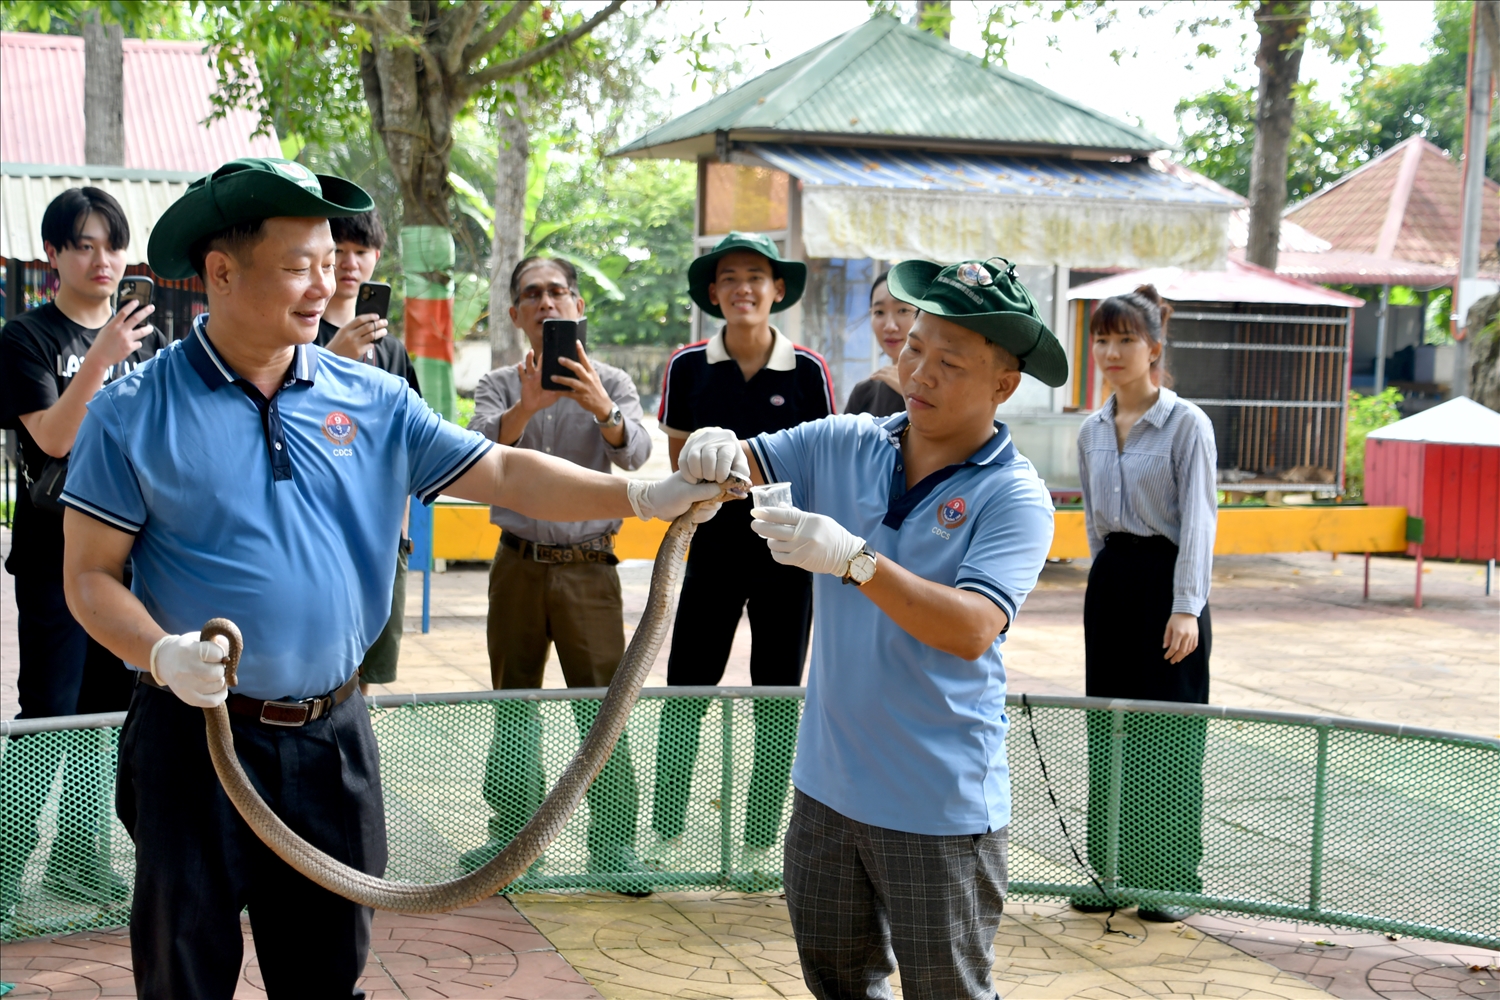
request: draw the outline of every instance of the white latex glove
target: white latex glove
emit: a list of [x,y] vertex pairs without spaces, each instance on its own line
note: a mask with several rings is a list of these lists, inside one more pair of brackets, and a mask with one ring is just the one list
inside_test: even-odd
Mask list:
[[228,654],[228,641],[220,636],[211,641],[200,641],[196,635],[168,635],[157,641],[151,650],[149,667],[153,677],[187,704],[199,708],[210,708],[223,703],[229,694],[222,662]]
[[[688,477],[682,469],[665,479],[656,481],[630,480],[627,489],[627,496],[636,515],[643,520],[660,519],[670,522],[685,512],[695,503],[716,498],[724,489],[718,482],[700,482]],[[716,503],[701,508],[694,513],[693,523],[701,523],[713,517],[721,505]]]
[[763,508],[752,509],[752,530],[766,539],[774,560],[780,564],[794,566],[813,572],[846,576],[852,559],[862,550],[866,540],[849,532],[831,517],[803,511],[793,507]]
[[740,441],[732,431],[716,427],[705,427],[693,432],[685,442],[678,459],[679,469],[695,480],[723,483],[733,472],[748,482],[752,476]]

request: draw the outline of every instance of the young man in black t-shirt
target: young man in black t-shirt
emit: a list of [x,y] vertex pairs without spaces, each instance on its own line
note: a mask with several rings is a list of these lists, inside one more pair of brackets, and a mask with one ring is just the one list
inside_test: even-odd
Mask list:
[[[373,313],[356,314],[358,288],[371,278],[387,237],[377,210],[357,215],[328,220],[335,244],[335,290],[321,320],[315,343],[341,356],[365,362],[406,380],[414,392],[421,393],[418,379],[402,341],[388,332],[388,320]],[[398,555],[391,613],[385,628],[366,654],[360,668],[362,693],[372,684],[391,684],[396,678],[400,646],[403,635],[407,570],[411,544],[404,531],[398,542]]]
[[[689,295],[706,314],[724,320],[724,326],[709,340],[682,348],[668,360],[659,415],[674,470],[688,435],[702,427],[727,428],[743,439],[832,415],[835,405],[831,375],[819,354],[794,344],[771,324],[770,316],[798,302],[806,282],[806,264],[782,259],[773,241],[761,234],[732,232],[689,267]],[[808,571],[776,563],[762,540],[750,530],[750,503],[729,503],[694,535],[675,619],[668,668],[668,685],[715,685],[721,681],[741,614],[748,607],[752,638],[750,670],[752,685],[799,686],[812,622],[812,580]],[[746,863],[752,868],[777,839],[792,760],[791,746],[776,742],[796,725],[797,701],[762,699],[755,702],[756,744],[745,827]],[[682,830],[705,703],[692,698],[665,701],[659,739],[653,825],[667,853]]]
[[[107,192],[89,186],[64,191],[46,208],[41,225],[44,247],[61,283],[53,301],[13,318],[0,333],[0,424],[18,433],[22,478],[16,499],[12,548],[4,566],[16,577],[19,719],[118,711],[128,708],[134,678],[118,659],[88,636],[67,608],[62,582],[63,543],[62,510],[47,483],[59,479],[90,399],[105,384],[124,375],[152,357],[167,341],[148,321],[154,307],[130,303],[115,313],[111,303],[124,271],[130,232],[122,208]],[[105,903],[123,898],[128,888],[108,864],[104,788],[108,765],[94,731],[79,731],[69,758],[59,830],[44,878],[53,892],[78,901]],[[0,767],[0,791],[9,812],[5,854],[0,855],[0,922],[9,918],[15,905],[20,872],[36,840],[36,818],[47,790],[28,769],[56,767],[57,742],[14,740]]]

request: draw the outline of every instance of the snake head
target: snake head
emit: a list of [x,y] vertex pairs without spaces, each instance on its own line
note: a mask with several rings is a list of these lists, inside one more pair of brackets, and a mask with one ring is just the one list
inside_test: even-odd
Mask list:
[[751,482],[747,479],[733,472],[722,484],[722,492],[719,501],[740,500],[744,499],[750,495]]

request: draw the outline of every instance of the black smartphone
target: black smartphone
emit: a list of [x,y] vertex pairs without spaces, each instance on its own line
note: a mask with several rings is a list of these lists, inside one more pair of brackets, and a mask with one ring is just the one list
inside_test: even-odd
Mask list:
[[357,295],[355,315],[377,314],[381,319],[388,319],[391,297],[391,286],[385,283],[365,282],[360,285]]
[[543,321],[541,382],[543,390],[571,391],[569,386],[553,382],[554,377],[577,378],[576,372],[562,365],[559,359],[563,357],[578,361],[578,343],[586,347],[586,319],[573,320],[549,319]]
[[127,302],[133,301],[139,303],[138,312],[151,304],[154,291],[154,281],[149,277],[137,275],[130,275],[122,278],[118,287],[117,300],[117,310],[124,307]]

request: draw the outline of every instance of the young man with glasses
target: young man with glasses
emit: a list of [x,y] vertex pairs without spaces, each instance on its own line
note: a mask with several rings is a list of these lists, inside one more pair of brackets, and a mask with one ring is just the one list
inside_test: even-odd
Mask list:
[[[568,687],[607,687],[624,653],[623,604],[613,545],[621,521],[545,522],[501,507],[491,507],[491,521],[503,529],[490,577],[487,640],[494,689],[541,688],[550,644],[555,644]],[[596,471],[640,469],[652,451],[635,385],[625,371],[590,359],[580,343],[576,358],[559,359],[575,375],[556,379],[567,391],[544,389],[541,368],[543,323],[549,319],[582,320],[585,308],[573,266],[565,260],[531,256],[519,263],[512,275],[510,319],[527,335],[531,348],[522,364],[495,369],[479,380],[470,428],[501,444],[544,452]],[[518,747],[497,738],[491,748],[484,795],[494,810],[487,843],[463,855],[465,867],[477,867],[507,844],[542,800],[545,784],[537,745]],[[638,872],[634,849],[638,793],[627,753],[617,752],[589,791],[591,818],[588,840],[591,870],[610,873]],[[507,729],[508,712],[522,713],[521,726],[536,727],[534,704],[499,702],[496,725]],[[591,708],[578,704],[578,724],[584,732],[592,720]]]

